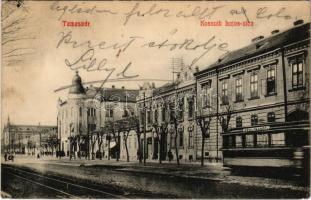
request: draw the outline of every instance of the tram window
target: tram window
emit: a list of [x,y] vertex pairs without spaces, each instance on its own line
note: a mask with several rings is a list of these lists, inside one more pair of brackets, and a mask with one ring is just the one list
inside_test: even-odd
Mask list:
[[242,136],[238,135],[236,137],[236,147],[242,147],[243,146],[242,141]]
[[281,146],[285,145],[285,138],[284,133],[277,133],[275,134],[271,134],[271,144],[274,146]]
[[258,134],[257,137],[257,146],[268,146],[269,142],[269,139],[268,134]]
[[235,136],[231,135],[233,136],[229,136],[228,139],[229,140],[228,143],[229,147],[232,147],[230,148],[235,147]]
[[246,135],[246,147],[253,147],[254,145],[254,135]]

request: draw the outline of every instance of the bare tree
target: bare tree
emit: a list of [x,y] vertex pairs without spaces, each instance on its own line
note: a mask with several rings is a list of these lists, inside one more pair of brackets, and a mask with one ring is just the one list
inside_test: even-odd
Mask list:
[[196,120],[198,126],[200,127],[201,133],[202,138],[201,139],[202,144],[201,151],[201,166],[204,166],[204,153],[205,139],[209,137],[210,124],[212,119],[212,116],[205,116],[207,117],[202,116],[198,116]]
[[96,136],[98,135],[94,134],[91,134],[90,136],[91,148],[92,160],[96,159],[95,158],[95,152],[94,152],[96,141]]
[[142,164],[142,159],[143,159],[142,155],[141,140],[141,135],[143,132],[142,128],[141,128],[139,119],[136,117],[132,117],[131,120],[132,125],[135,130],[136,130],[137,140],[138,147],[137,152],[137,156],[140,164],[141,162]]
[[128,163],[129,161],[129,153],[127,141],[128,141],[129,132],[131,131],[130,127],[124,127],[123,134],[123,139],[126,151],[127,161]]
[[100,154],[99,158],[102,159],[102,155],[101,148],[103,141],[104,131],[101,129],[97,134],[98,148],[98,150]]
[[229,126],[231,117],[232,117],[233,111],[234,109],[232,105],[228,104],[229,105],[225,105],[224,108],[222,112],[217,115],[219,116],[217,116],[220,123],[221,128],[222,126],[222,130],[225,134],[228,130]]
[[178,148],[178,144],[177,140],[179,131],[178,129],[179,121],[176,116],[177,115],[172,116],[171,114],[171,122],[174,128],[175,134],[174,140],[175,152],[176,157],[177,165],[180,165],[179,156]]
[[153,128],[154,128],[157,135],[158,141],[158,155],[160,165],[162,162],[162,154],[163,144],[164,146],[163,142],[166,137],[167,137],[168,127],[168,123],[166,122],[162,122],[159,126],[157,122],[156,122],[154,123],[153,124]]

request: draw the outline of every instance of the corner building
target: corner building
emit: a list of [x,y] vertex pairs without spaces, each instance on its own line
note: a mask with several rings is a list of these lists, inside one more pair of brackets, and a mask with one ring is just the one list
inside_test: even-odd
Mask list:
[[310,31],[310,23],[305,23],[301,20],[294,22],[294,26],[285,31],[273,30],[268,37],[261,36],[254,38],[248,46],[229,53],[225,57],[203,70],[195,74],[197,82],[198,101],[202,110],[201,116],[214,116],[210,131],[220,133],[223,158],[225,166],[279,167],[283,168],[300,167],[304,165],[308,170],[309,162],[310,128],[309,120],[310,98],[309,93],[310,73]]

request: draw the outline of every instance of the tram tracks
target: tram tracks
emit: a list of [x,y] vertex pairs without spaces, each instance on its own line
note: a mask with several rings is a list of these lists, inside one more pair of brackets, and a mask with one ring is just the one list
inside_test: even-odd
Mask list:
[[80,184],[68,179],[64,178],[65,177],[49,176],[44,174],[32,172],[14,167],[6,166],[2,166],[3,173],[6,173],[14,177],[21,179],[26,182],[28,182],[61,194],[62,195],[69,198],[119,198],[117,199],[125,198],[124,196],[93,187],[88,186]]

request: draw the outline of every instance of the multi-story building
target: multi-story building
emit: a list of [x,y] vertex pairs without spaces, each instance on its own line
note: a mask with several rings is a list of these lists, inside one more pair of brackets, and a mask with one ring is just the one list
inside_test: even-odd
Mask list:
[[[60,138],[60,150],[68,156],[71,154],[76,157],[83,156],[92,156],[107,157],[108,151],[115,152],[120,152],[120,146],[117,146],[113,139],[108,141],[107,132],[104,131],[107,122],[114,122],[131,116],[135,116],[136,111],[135,106],[138,90],[127,90],[123,87],[118,89],[113,86],[112,88],[99,88],[91,86],[87,88],[83,86],[81,78],[77,72],[73,78],[71,87],[70,87],[67,100],[63,100],[59,99],[58,106],[58,114],[57,118],[58,122],[58,138]],[[110,153],[112,157],[115,156],[115,153]]]
[[[202,110],[201,115],[211,119],[210,132],[220,133],[219,143],[222,147],[222,152],[225,166],[253,166],[286,167],[296,165],[302,156],[298,156],[309,146],[310,134],[309,114],[310,102],[309,92],[310,50],[310,23],[305,23],[301,20],[297,20],[292,28],[284,31],[273,30],[268,37],[261,36],[254,38],[250,44],[245,47],[231,52],[217,62],[195,74],[197,82],[198,101]],[[307,153],[305,150],[305,158]]]
[[16,153],[21,154],[30,154],[35,155],[38,153],[47,153],[51,154],[55,153],[58,145],[57,134],[57,126],[35,125],[20,125],[12,124],[8,118],[7,123],[4,128],[3,132],[4,138],[2,145],[4,146],[4,150],[8,152]]
[[[201,150],[201,136],[198,132],[199,127],[197,126],[196,119],[197,115],[196,86],[196,81],[193,75],[196,70],[182,65],[180,71],[177,75],[177,79],[172,83],[168,83],[156,89],[153,84],[146,84],[141,88],[138,103],[139,113],[141,125],[146,127],[146,154],[148,159],[159,159],[160,154],[163,160],[176,160],[176,156],[178,156],[181,161],[193,161],[201,158],[202,155]],[[205,142],[206,150],[204,153],[204,158],[216,158],[216,145],[213,145],[213,141],[212,142],[209,137]],[[176,148],[178,154],[176,155]]]

